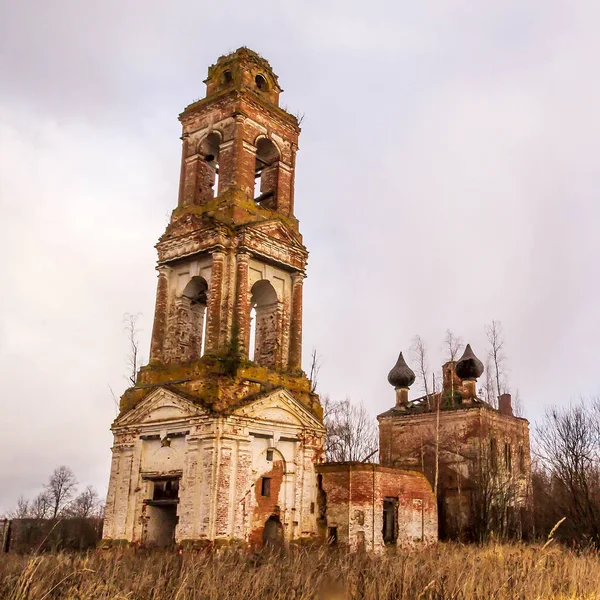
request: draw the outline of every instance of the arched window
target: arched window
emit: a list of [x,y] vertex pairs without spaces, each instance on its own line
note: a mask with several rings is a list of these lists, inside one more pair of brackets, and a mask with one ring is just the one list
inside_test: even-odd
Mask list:
[[258,73],[255,77],[255,83],[257,87],[260,91],[267,91],[268,89],[268,85],[266,80],[264,76]]
[[273,210],[277,209],[277,196],[279,161],[279,152],[275,144],[270,140],[266,138],[260,138],[256,144],[255,178],[254,197],[256,203],[266,208]]
[[220,144],[220,136],[217,132],[212,132],[201,142],[198,151],[200,156],[199,165],[199,171],[197,181],[198,192],[197,196],[201,203],[208,201],[215,197],[218,193],[218,184],[219,168],[218,168]]
[[175,301],[174,321],[173,325],[175,330],[171,338],[175,346],[173,350],[173,359],[184,362],[199,359],[203,354],[206,329],[206,314],[208,285],[205,279],[199,276],[191,278],[180,296]]
[[251,360],[260,365],[273,368],[278,364],[278,360],[280,348],[279,305],[277,294],[270,282],[266,280],[260,280],[253,285],[251,303],[255,316],[252,323],[251,338],[254,334],[254,348],[250,352]]

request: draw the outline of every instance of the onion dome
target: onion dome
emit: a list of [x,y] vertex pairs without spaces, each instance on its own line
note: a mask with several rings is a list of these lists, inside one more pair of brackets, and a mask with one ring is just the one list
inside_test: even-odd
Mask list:
[[408,388],[415,380],[415,374],[405,362],[402,352],[401,352],[395,365],[389,373],[388,376],[388,382],[396,388]]
[[467,345],[463,354],[456,364],[455,370],[457,375],[464,380],[476,380],[481,376],[484,370],[484,365],[475,355],[472,350],[470,344]]

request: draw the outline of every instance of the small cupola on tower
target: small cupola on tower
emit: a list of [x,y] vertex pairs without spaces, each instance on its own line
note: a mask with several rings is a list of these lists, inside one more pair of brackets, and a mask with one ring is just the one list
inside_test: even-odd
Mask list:
[[400,353],[397,362],[388,374],[388,382],[395,388],[396,394],[396,408],[403,410],[405,410],[408,404],[408,393],[410,386],[415,382],[415,374],[406,362],[401,351]]
[[463,380],[466,395],[465,400],[471,400],[476,398],[476,380],[483,374],[484,368],[483,364],[476,356],[468,343],[463,354],[456,364],[455,370],[457,375]]
[[215,64],[209,67],[208,76],[205,81],[207,98],[219,94],[231,92],[251,92],[263,100],[279,106],[279,95],[283,90],[279,87],[277,75],[273,71],[268,61],[263,58],[255,52],[245,47],[241,47],[233,53],[220,57]]

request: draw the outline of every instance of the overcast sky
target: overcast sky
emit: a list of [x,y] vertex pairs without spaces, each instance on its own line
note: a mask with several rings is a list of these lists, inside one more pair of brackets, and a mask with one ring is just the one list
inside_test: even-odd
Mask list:
[[373,415],[392,406],[395,395],[385,378],[401,349],[407,350],[417,332],[428,342],[433,367],[442,363],[441,343],[447,327],[463,337],[483,360],[487,352],[484,325],[497,318],[504,325],[511,391],[518,391],[533,422],[546,406],[600,393],[599,233],[600,81],[598,76],[600,3],[590,0],[523,0],[407,2],[301,0],[240,2],[163,1],[0,0],[0,250],[0,380],[2,384],[0,455],[0,513],[13,507],[19,494],[34,496],[57,464],[71,465],[82,484],[94,484],[104,496],[109,472],[113,404],[109,386],[120,396],[125,387],[123,312],[140,313],[142,348],[147,358],[155,295],[155,244],[177,199],[180,152],[178,112],[204,94],[207,69],[220,56],[246,44],[269,60],[284,89],[280,104],[303,117],[296,177],[296,208],[310,256],[305,292],[304,366],[313,347],[322,357],[320,393],[362,401]]

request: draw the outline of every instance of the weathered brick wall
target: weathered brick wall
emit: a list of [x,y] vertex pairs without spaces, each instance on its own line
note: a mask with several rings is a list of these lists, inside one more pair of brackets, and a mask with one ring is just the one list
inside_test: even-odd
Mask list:
[[[466,409],[444,410],[440,411],[438,439],[440,500],[444,509],[440,515],[444,536],[460,537],[464,529],[470,527],[472,503],[469,495],[486,483],[481,478],[494,476],[506,490],[514,488],[516,492],[510,500],[512,506],[524,508],[530,501],[531,471],[528,421],[523,419],[502,414],[488,407],[474,406]],[[434,485],[436,470],[436,411],[415,413],[397,411],[392,414],[388,412],[379,416],[380,457],[382,464],[419,470],[426,475],[430,483]]]
[[[103,537],[107,540],[124,540],[141,544],[161,543],[172,520],[169,511],[159,512],[147,502],[152,499],[152,480],[171,478],[179,480],[179,492],[176,513],[178,522],[173,534],[178,543],[220,540],[236,540],[260,544],[266,520],[275,513],[280,518],[284,536],[288,541],[317,535],[316,514],[317,490],[315,464],[322,454],[324,430],[315,418],[308,422],[306,411],[295,405],[296,401],[281,391],[274,392],[240,409],[239,413],[220,416],[208,412],[169,392],[159,391],[147,398],[128,417],[130,425],[115,426],[115,442]],[[263,494],[262,479],[269,478],[269,494]]]
[[385,547],[383,535],[384,519],[384,501],[391,498],[396,504],[396,545],[401,546],[419,543],[430,543],[437,540],[437,504],[430,485],[422,474],[366,463],[326,463],[317,467],[324,493],[327,536],[332,536],[332,528],[336,528],[337,542],[353,550],[383,551]]

